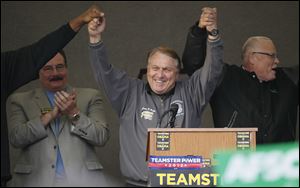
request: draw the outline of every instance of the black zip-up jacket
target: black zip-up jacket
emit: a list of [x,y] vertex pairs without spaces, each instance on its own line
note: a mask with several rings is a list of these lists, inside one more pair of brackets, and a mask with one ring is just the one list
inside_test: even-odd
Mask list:
[[[215,127],[258,127],[257,138],[257,144],[293,141],[295,140],[296,131],[298,99],[299,75],[299,65],[293,68],[278,68],[276,71],[276,79],[268,82],[260,82],[254,73],[247,72],[238,66],[225,64],[222,74],[222,79],[211,98],[210,103],[212,110],[213,118]],[[183,56],[183,64],[186,71],[190,75],[196,70],[202,67],[205,57],[206,42],[204,42],[207,36],[206,31],[194,25],[189,32]]]
[[9,150],[7,127],[6,116],[6,101],[8,96],[15,90],[21,86],[29,82],[38,78],[38,74],[41,67],[45,64],[60,50],[73,38],[77,33],[67,24],[48,34],[37,42],[33,44],[19,49],[14,51],[10,51],[1,53],[1,181],[8,181],[11,177],[10,173]]

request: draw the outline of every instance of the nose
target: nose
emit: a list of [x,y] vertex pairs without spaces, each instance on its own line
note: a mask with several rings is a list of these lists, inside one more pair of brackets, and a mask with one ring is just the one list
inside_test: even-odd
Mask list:
[[274,64],[279,64],[280,62],[278,57],[276,57],[274,61],[276,63]]
[[163,77],[163,70],[159,70],[158,73],[158,75],[160,78]]

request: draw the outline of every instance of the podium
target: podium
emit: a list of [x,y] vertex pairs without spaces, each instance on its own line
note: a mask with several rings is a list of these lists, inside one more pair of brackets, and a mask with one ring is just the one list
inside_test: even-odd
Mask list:
[[[150,164],[149,159],[154,156],[155,160],[151,159],[151,165],[153,161],[163,162],[161,160],[165,160],[163,164],[166,166],[168,165],[166,161],[180,161],[180,159],[173,157],[178,157],[187,156],[191,160],[197,160],[189,157],[197,156],[201,161],[201,170],[212,167],[218,164],[216,151],[233,150],[247,150],[245,149],[255,150],[256,146],[256,136],[257,128],[149,128],[148,131],[147,150],[146,159],[150,170]],[[181,169],[182,164],[175,163],[171,164],[177,169]],[[161,185],[152,182],[153,175],[150,175],[150,184],[157,186]],[[164,177],[159,177],[160,184]],[[176,181],[173,185],[180,186]],[[183,177],[179,177],[182,181],[180,182],[184,182]],[[157,167],[155,172],[159,172]],[[175,181],[176,177],[172,177],[174,181]],[[171,181],[165,180],[170,183]]]

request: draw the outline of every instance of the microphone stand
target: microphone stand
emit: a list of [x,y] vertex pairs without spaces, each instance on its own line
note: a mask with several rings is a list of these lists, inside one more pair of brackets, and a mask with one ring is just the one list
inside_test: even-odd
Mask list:
[[227,126],[225,127],[227,128],[231,128],[235,122],[238,112],[235,110],[232,115],[230,120]]
[[161,128],[161,122],[165,115],[171,111],[171,109],[170,109],[166,111],[165,111],[161,117],[159,118],[158,123],[156,127],[157,128]]
[[172,128],[174,128],[174,124],[176,117],[176,113],[174,113],[171,109],[170,111],[171,113],[170,118],[168,122],[167,127],[170,126]]

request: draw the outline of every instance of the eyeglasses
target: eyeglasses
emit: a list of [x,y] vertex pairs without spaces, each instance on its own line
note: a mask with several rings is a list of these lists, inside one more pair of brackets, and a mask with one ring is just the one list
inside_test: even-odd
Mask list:
[[61,72],[65,70],[66,66],[63,64],[59,64],[55,66],[53,66],[47,65],[42,68],[42,70],[46,72],[46,73],[50,73],[54,72],[54,70],[55,68],[57,72]]
[[275,61],[275,59],[278,59],[277,54],[275,53],[259,52],[253,52],[251,53],[256,53],[269,56],[270,57]]

